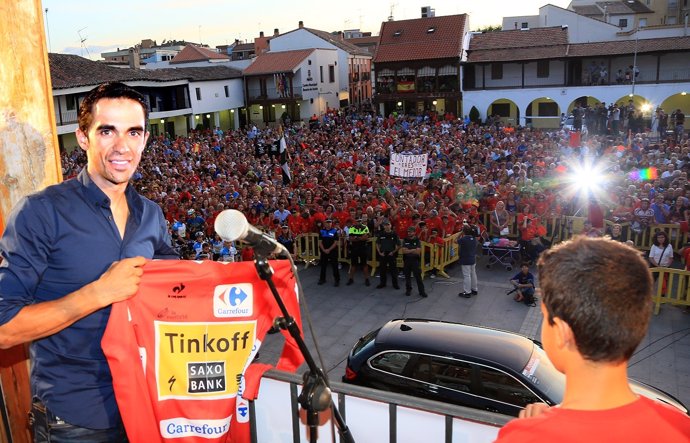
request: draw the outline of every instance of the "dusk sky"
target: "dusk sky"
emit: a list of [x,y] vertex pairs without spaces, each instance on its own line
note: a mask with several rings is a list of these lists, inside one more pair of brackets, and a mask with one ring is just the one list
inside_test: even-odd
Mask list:
[[406,0],[381,1],[363,0],[348,0],[332,2],[298,0],[291,2],[270,0],[241,2],[224,0],[122,0],[110,2],[86,2],[82,0],[43,0],[43,8],[49,12],[43,16],[46,23],[48,44],[50,52],[69,53],[88,56],[80,40],[93,59],[100,59],[101,52],[130,47],[147,38],[155,40],[160,44],[164,40],[176,39],[203,43],[212,46],[232,43],[236,39],[251,41],[262,31],[269,36],[276,27],[281,33],[295,29],[301,19],[306,26],[330,32],[347,29],[359,29],[377,35],[382,21],[387,20],[392,8],[395,20],[419,18],[422,5],[435,8],[437,16],[469,13],[471,29],[501,24],[503,16],[536,15],[539,7],[548,3],[565,8],[571,0],[524,0],[518,1],[498,0],[460,1]]

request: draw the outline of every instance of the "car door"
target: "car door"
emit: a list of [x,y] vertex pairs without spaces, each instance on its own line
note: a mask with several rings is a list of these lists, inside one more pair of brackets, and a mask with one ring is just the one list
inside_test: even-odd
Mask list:
[[517,416],[520,410],[529,404],[543,401],[528,387],[506,371],[480,364],[474,364],[474,373],[476,381],[474,385],[482,409],[508,415]]
[[406,375],[411,371],[411,361],[415,359],[416,355],[409,352],[401,351],[386,351],[373,356],[368,362],[368,368],[362,378],[367,386],[383,390],[401,393],[410,395],[414,395],[418,383]]
[[472,392],[472,366],[468,362],[432,355],[418,354],[416,359],[410,362],[408,375],[410,379],[415,380],[414,391],[413,395],[434,400],[470,407],[477,407]]

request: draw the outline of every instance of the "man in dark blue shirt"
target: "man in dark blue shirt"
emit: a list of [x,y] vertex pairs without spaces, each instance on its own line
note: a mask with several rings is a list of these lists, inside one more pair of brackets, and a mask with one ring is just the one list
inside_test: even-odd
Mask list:
[[33,414],[35,441],[121,441],[126,439],[114,396],[110,371],[100,345],[112,303],[127,299],[136,294],[146,258],[178,258],[172,248],[161,209],[153,202],[139,195],[128,182],[138,166],[149,134],[146,130],[148,112],[144,98],[136,91],[120,83],[100,85],[89,93],[79,108],[77,141],[87,154],[87,166],[77,178],[47,188],[21,200],[13,210],[0,243],[0,347],[5,348],[31,341],[31,384],[34,401]]
[[532,307],[536,306],[535,297],[534,299],[535,289],[534,277],[529,270],[529,266],[526,262],[521,265],[521,271],[514,276],[510,281],[514,286],[517,292],[514,300],[518,302],[523,302],[527,305]]
[[318,284],[320,285],[325,283],[328,264],[330,263],[333,272],[334,282],[334,286],[339,286],[340,276],[338,266],[338,256],[337,249],[339,241],[339,237],[337,229],[333,228],[331,219],[326,219],[324,228],[320,230],[319,237],[320,262],[321,269]]
[[475,228],[468,224],[463,225],[463,235],[458,238],[459,252],[459,261],[461,266],[463,277],[463,291],[458,294],[460,297],[467,298],[478,294],[478,285],[476,271],[476,255],[478,242],[475,236],[476,232]]

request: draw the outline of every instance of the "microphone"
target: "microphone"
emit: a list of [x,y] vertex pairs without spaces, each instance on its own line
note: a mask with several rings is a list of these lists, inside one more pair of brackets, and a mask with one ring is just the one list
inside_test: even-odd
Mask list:
[[225,241],[234,241],[241,240],[253,247],[257,256],[266,256],[273,253],[279,256],[289,256],[289,253],[284,246],[249,223],[246,218],[240,211],[229,209],[221,212],[217,217],[214,224],[215,232]]

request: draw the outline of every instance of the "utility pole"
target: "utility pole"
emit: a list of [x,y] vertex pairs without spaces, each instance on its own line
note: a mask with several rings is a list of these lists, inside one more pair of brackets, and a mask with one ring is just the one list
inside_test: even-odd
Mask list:
[[45,12],[46,26],[48,41],[48,51],[49,53],[52,52],[52,48],[50,36],[50,31],[48,17],[49,8],[45,8]]

